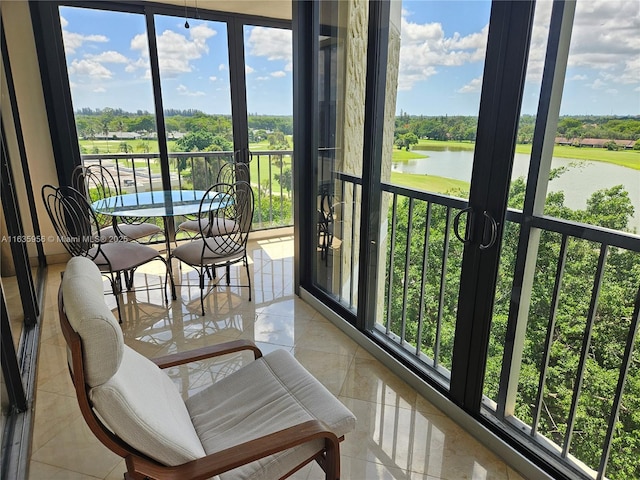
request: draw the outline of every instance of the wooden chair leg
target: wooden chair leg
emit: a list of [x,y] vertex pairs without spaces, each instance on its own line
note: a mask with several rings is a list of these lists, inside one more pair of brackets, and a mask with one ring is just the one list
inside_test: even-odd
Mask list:
[[340,457],[339,446],[335,445],[331,442],[327,440],[326,442],[325,469],[326,480],[339,480],[340,476]]

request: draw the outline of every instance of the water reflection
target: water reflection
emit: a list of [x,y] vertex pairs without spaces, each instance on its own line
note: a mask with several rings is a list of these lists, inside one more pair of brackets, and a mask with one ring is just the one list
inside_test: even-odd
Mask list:
[[[609,163],[553,157],[552,162],[552,168],[565,168],[567,171],[549,183],[549,192],[563,191],[565,195],[565,205],[572,209],[585,209],[587,200],[594,191],[622,184],[628,192],[632,205],[640,205],[640,171]],[[474,152],[447,147],[442,149],[413,152],[423,154],[428,158],[393,163],[392,168],[395,172],[437,176],[470,182],[472,169]],[[521,177],[527,178],[530,156],[526,154],[516,154],[512,172],[512,180]],[[634,216],[631,220],[629,227],[640,229],[640,211],[636,211]]]

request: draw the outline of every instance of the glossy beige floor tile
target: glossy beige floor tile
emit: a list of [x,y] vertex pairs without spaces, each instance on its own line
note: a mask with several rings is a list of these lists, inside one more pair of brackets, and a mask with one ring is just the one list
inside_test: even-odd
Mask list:
[[[280,237],[250,243],[250,269],[253,287],[251,303],[246,288],[215,284],[220,278],[208,282],[204,316],[200,316],[200,294],[197,275],[192,269],[174,264],[174,276],[178,283],[176,300],[165,303],[162,290],[143,290],[162,286],[162,264],[142,268],[136,272],[136,291],[121,294],[122,326],[126,343],[145,356],[155,357],[242,338],[253,340],[265,354],[278,348],[291,351],[300,363],[357,415],[356,432],[348,434],[342,445],[342,478],[356,480],[394,479],[413,480],[501,479],[518,480],[522,478],[331,323],[293,293],[293,237]],[[81,417],[66,365],[66,352],[57,317],[57,294],[62,266],[52,266],[49,271],[40,358],[34,434],[30,473],[30,480],[49,479],[121,479],[126,468],[124,462],[101,445],[90,432]],[[166,370],[185,399],[252,361],[252,354],[245,352],[173,368]],[[318,480],[324,478],[322,470],[312,463],[293,475],[293,480]],[[231,283],[246,282],[246,270],[239,267],[231,269]],[[106,293],[105,300],[117,315],[115,296]]]

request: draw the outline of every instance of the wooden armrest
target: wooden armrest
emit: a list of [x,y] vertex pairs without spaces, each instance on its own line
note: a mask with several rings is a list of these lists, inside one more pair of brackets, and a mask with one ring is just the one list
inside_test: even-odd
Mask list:
[[262,353],[258,347],[252,342],[248,340],[237,340],[213,345],[179,353],[159,357],[151,360],[162,369],[205,359],[246,350],[253,351],[255,359],[262,357]]
[[162,466],[143,458],[130,456],[126,458],[127,470],[141,476],[165,480],[181,480],[187,478],[191,480],[204,480],[267,456],[318,439],[325,439],[325,443],[330,455],[337,455],[339,451],[339,440],[324,424],[317,420],[310,420],[263,437],[249,441],[207,456],[176,466]]

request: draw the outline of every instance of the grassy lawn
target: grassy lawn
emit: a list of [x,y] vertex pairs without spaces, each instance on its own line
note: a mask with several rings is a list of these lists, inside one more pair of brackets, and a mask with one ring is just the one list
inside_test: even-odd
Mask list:
[[[120,147],[123,142],[127,144],[131,153],[146,153],[145,148],[145,144],[148,148],[148,152],[153,153],[159,152],[159,149],[157,140],[92,140],[79,140],[79,145],[82,153],[87,154],[100,153],[98,154],[115,153],[123,153]],[[175,150],[175,141],[172,140],[167,142],[168,149],[170,152]],[[96,148],[98,151],[94,152]]]
[[[151,160],[149,163],[145,160],[135,160],[134,162],[136,170],[141,170],[146,171],[149,167],[152,173],[160,173],[161,171],[159,160]],[[132,168],[132,164],[131,160],[119,160],[118,164],[125,167]]]
[[[626,150],[612,151],[600,148],[592,148],[563,146],[555,145],[553,156],[561,158],[565,158],[606,162],[638,170],[640,170],[640,151],[630,150]],[[467,142],[426,140],[422,139],[417,145],[411,147],[415,150],[427,150],[456,149],[473,151],[475,147],[475,143]],[[516,146],[516,153],[527,154],[531,153],[532,144],[520,144]]]
[[432,175],[410,174],[405,174],[398,172],[391,172],[391,183],[413,189],[439,193],[446,193],[451,191],[460,190],[467,192],[469,191],[469,183],[467,182]]
[[403,149],[401,150],[394,148],[392,152],[392,161],[395,162],[401,161],[399,162],[415,159],[428,158],[428,156],[410,151],[407,151]]
[[412,146],[412,150],[442,150],[446,149],[465,150],[473,151],[475,148],[475,143],[467,141],[443,141],[435,140],[421,139],[417,145]]
[[[554,148],[553,156],[561,158],[565,158],[606,162],[638,170],[640,170],[640,151],[632,150],[626,150],[612,151],[601,148],[592,148],[565,146],[556,145]],[[529,144],[516,146],[516,153],[530,154],[532,146]]]

